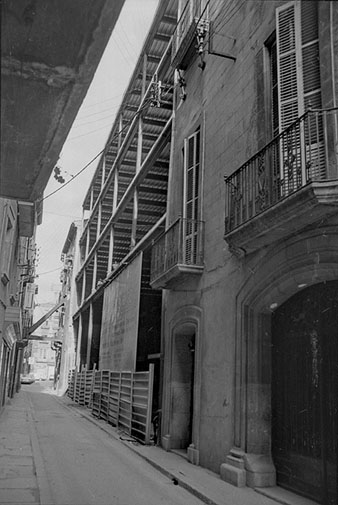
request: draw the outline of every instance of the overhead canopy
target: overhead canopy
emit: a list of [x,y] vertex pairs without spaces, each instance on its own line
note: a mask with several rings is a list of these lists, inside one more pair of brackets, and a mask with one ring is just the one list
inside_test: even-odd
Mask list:
[[86,93],[125,0],[7,0],[2,3],[1,36],[1,147],[0,197],[5,197],[33,201],[40,197],[46,185],[74,119]]

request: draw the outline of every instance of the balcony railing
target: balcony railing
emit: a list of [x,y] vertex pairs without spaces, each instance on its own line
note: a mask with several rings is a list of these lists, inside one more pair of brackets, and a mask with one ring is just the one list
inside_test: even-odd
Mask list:
[[310,110],[292,124],[284,131],[274,139],[230,176],[225,179],[226,187],[226,203],[225,236],[251,220],[256,216],[289,197],[312,182],[337,179],[337,131],[333,126],[337,122],[338,108],[323,110]]
[[204,229],[202,221],[183,218],[179,218],[157,240],[153,246],[152,255],[150,283],[155,288],[161,288],[170,287],[172,280],[183,274],[192,274],[201,273],[203,269],[203,233]]
[[196,42],[197,29],[199,25],[207,26],[207,8],[202,0],[187,0],[177,24],[176,30],[173,35],[172,54],[172,67],[185,69],[188,63],[187,58],[187,54],[189,59],[191,49],[196,52]]
[[23,310],[22,313],[22,324],[23,328],[30,328],[31,325],[32,327],[33,321],[33,310]]

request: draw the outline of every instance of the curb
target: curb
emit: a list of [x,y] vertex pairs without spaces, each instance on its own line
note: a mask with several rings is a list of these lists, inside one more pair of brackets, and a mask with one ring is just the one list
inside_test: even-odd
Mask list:
[[[172,480],[175,485],[178,485],[186,490],[203,502],[208,505],[219,505],[219,503],[211,499],[176,474],[165,468],[138,450],[127,442],[123,440],[115,430],[117,429],[114,426],[110,425],[103,420],[101,420],[107,424],[104,425],[90,414],[82,410],[83,405],[78,407],[80,407],[76,412],[110,436],[118,440],[148,463],[161,473],[171,480]],[[62,397],[55,397],[60,404],[71,412],[75,411],[64,401]],[[75,402],[74,405],[78,405]]]
[[53,499],[46,472],[42,454],[36,430],[33,414],[33,409],[31,399],[25,395],[24,399],[27,406],[28,417],[30,429],[30,436],[33,455],[37,482],[39,491],[39,495],[41,505],[51,505],[55,503]]

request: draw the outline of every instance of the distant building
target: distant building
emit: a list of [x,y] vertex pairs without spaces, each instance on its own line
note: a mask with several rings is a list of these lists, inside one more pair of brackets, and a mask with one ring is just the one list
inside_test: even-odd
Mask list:
[[[55,340],[58,340],[58,326],[61,308],[55,312],[34,331],[34,338],[40,337],[42,339],[46,339],[46,341],[40,340],[32,340],[31,346],[30,365],[30,372],[33,373],[37,380],[41,380],[54,379],[56,356],[55,349],[53,348]],[[37,306],[35,310],[35,320],[37,320],[55,306],[59,296],[55,290],[55,303],[53,302],[44,303]]]
[[31,365],[30,372],[33,373],[36,380],[54,380],[55,364],[55,353],[50,342],[36,341],[32,341],[31,359],[30,361]]
[[23,361],[23,353],[28,341],[24,341],[28,327],[32,324],[34,305],[34,296],[37,288],[34,282],[35,278],[36,250],[34,238],[36,222],[36,214],[32,206],[33,213],[31,222],[27,223],[25,212],[27,205],[8,199],[0,198],[0,411],[5,404],[7,397],[11,397],[20,387],[20,374]]
[[60,279],[61,283],[60,299],[65,297],[65,304],[60,313],[58,329],[58,335],[61,345],[57,351],[59,360],[57,364],[57,386],[58,394],[62,394],[67,390],[68,384],[68,376],[69,370],[74,369],[76,356],[77,344],[77,335],[74,330],[72,315],[78,308],[75,280],[76,273],[79,267],[78,263],[80,258],[79,253],[79,236],[81,232],[82,225],[82,221],[76,221],[71,224],[62,252],[61,258],[63,262],[63,266]]
[[76,277],[79,308],[73,316],[77,337],[77,367],[144,370],[153,359],[157,364],[158,404],[161,408],[161,445],[167,450],[183,450],[190,461],[220,473],[221,478],[236,485],[257,488],[282,487],[328,505],[337,502],[337,450],[338,270],[338,153],[338,67],[334,50],[338,44],[338,4],[330,1],[165,1],[161,1],[84,202],[86,224],[80,238],[81,265]]

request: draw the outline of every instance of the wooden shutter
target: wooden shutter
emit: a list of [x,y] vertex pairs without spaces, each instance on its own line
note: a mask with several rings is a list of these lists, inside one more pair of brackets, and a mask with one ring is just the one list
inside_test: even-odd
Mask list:
[[298,105],[300,103],[303,92],[302,85],[302,79],[299,78],[299,61],[300,57],[299,48],[299,43],[295,40],[299,35],[299,11],[297,2],[292,2],[277,9],[276,14],[277,63],[277,67],[279,96],[279,126],[280,132],[284,130],[294,121],[298,118],[300,111]]
[[304,98],[304,107],[306,111],[310,104],[312,108],[321,108],[320,70],[319,57],[319,45],[318,22],[318,7],[317,2],[311,1],[303,1],[301,4],[301,34],[302,56],[302,71]]
[[[276,9],[277,70],[278,88],[279,133],[283,132],[291,124],[304,114],[309,107],[320,109],[321,102],[318,27],[318,9],[317,2],[297,0],[286,4]],[[323,162],[323,147],[318,130],[318,124],[311,125],[311,117],[305,132],[304,125],[300,123],[280,145],[280,158],[282,194],[286,195],[302,186],[310,179],[320,177],[325,169]],[[317,128],[316,132],[311,131]]]
[[196,259],[197,248],[198,222],[200,210],[199,195],[200,191],[199,187],[200,173],[200,132],[198,129],[194,134],[189,137],[185,142],[184,156],[185,170],[183,224],[184,257],[185,263],[190,264],[195,263]]
[[310,103],[313,108],[321,108],[320,81],[319,52],[318,25],[318,9],[317,2],[311,1],[293,1],[276,9],[277,43],[277,62],[279,97],[279,124],[280,132],[284,130],[294,121],[306,111]]
[[35,296],[36,285],[33,283],[27,283],[25,288],[24,307],[25,310],[32,309],[34,309],[34,294]]

